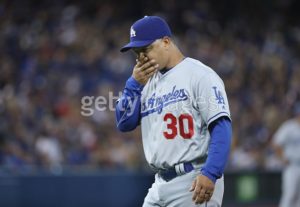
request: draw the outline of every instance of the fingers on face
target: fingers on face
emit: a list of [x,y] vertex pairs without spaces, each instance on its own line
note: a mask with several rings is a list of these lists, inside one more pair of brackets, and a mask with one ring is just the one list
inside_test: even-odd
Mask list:
[[141,61],[140,59],[136,59],[137,64],[136,64],[135,68],[135,72],[134,72],[139,78],[141,80],[144,82],[148,82],[147,81],[150,77],[154,75],[154,74],[157,70],[159,67],[155,60],[149,60],[149,58],[148,57],[144,57],[144,60],[146,61]]
[[148,62],[142,65],[140,69],[142,71],[143,71],[151,66],[151,62],[149,60]]
[[157,70],[158,68],[158,64],[154,65],[148,65],[150,66],[144,69],[145,70],[140,70],[140,75],[142,76],[149,77],[153,75]]
[[146,75],[149,77],[151,77],[156,71],[156,69],[153,70]]
[[150,60],[146,62],[144,62],[144,65],[143,63],[140,69],[143,70],[147,69],[148,68],[153,65],[155,65],[155,60]]
[[136,61],[139,62],[137,61],[144,63],[150,59],[146,56],[145,55],[144,53],[139,53],[138,55],[137,53],[137,57]]
[[147,62],[149,60],[147,56],[143,56],[142,58],[141,56],[141,61],[143,62]]
[[142,52],[141,51],[138,55],[138,57],[140,60],[144,60],[144,58],[146,58],[145,54]]
[[150,59],[142,53],[142,54],[137,56],[136,61],[136,62],[138,66],[139,67],[140,67]]

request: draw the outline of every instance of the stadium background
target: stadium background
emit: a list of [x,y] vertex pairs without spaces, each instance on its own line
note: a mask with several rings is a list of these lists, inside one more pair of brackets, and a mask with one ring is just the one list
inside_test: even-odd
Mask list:
[[119,48],[128,40],[129,28],[133,21],[146,15],[159,15],[167,19],[175,35],[175,39],[186,55],[200,60],[214,69],[221,76],[225,83],[230,103],[234,129],[232,151],[226,170],[224,206],[277,206],[280,195],[280,175],[283,165],[276,159],[270,145],[274,132],[281,123],[292,116],[292,107],[299,100],[300,92],[300,32],[299,1],[294,0],[210,1],[187,0],[183,1],[167,0],[161,1],[139,0],[115,1],[57,1],[1,0],[0,5],[0,207],[76,206],[131,207],[140,206],[153,178],[153,174],[147,165],[143,154],[139,130],[129,133],[121,134],[116,130],[113,110],[97,110],[95,101],[88,106],[94,113],[90,116],[84,116],[82,98],[87,96],[104,97],[118,96],[131,72],[134,59],[133,54],[120,55]]

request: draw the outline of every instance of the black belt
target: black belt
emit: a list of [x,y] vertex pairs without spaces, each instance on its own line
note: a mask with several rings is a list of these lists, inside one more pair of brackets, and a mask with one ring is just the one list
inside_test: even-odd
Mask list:
[[157,171],[161,178],[168,182],[169,181],[180,175],[182,175],[190,172],[195,169],[191,162],[186,162],[188,163],[183,163],[179,164],[174,167],[164,170]]

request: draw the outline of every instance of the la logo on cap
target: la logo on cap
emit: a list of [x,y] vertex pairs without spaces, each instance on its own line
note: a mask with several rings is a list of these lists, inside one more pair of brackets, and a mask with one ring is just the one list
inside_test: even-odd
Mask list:
[[135,37],[136,36],[136,32],[133,28],[132,26],[130,30],[130,35],[131,37]]

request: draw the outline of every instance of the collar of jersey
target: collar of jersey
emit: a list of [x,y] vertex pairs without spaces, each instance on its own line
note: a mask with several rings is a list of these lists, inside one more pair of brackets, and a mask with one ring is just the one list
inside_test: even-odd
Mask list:
[[186,58],[185,56],[178,64],[171,68],[165,68],[160,70],[159,72],[162,74],[164,74],[171,70],[171,69],[175,67],[185,60]]

